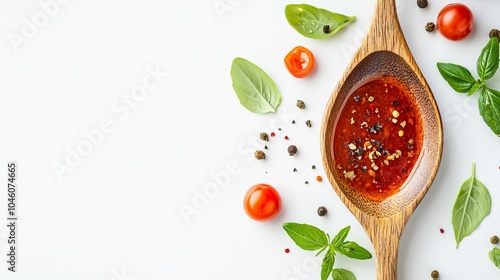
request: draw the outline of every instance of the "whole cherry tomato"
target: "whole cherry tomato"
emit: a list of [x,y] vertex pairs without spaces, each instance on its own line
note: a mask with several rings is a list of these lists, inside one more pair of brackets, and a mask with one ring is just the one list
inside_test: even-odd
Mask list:
[[249,217],[257,221],[266,221],[271,219],[278,215],[281,209],[281,199],[279,194],[276,189],[271,186],[267,184],[256,184],[249,189],[246,194],[244,198],[244,207],[245,211]]
[[286,56],[284,60],[286,66],[289,72],[294,76],[298,78],[302,78],[308,75],[312,72],[315,63],[313,54],[310,50],[306,48],[301,46],[297,46],[290,51]]
[[453,3],[445,6],[438,14],[436,26],[440,33],[445,37],[450,40],[458,41],[464,38],[472,31],[474,24],[472,11],[468,7],[463,4],[457,3]]

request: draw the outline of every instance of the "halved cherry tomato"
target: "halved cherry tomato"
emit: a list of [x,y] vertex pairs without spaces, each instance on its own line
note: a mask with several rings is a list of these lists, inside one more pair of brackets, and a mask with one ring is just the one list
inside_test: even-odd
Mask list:
[[266,221],[271,219],[278,215],[281,209],[281,199],[279,194],[276,189],[271,186],[267,184],[256,184],[249,189],[246,194],[244,198],[244,207],[245,211],[249,217],[257,221]]
[[472,31],[474,23],[473,20],[473,15],[471,11],[468,7],[463,4],[457,3],[453,3],[445,6],[438,14],[436,26],[440,33],[445,37],[450,40],[458,41],[464,38]]
[[310,74],[314,67],[314,57],[311,51],[306,48],[301,46],[297,46],[289,52],[286,56],[284,60],[286,66],[289,72],[294,76],[298,78],[302,78]]

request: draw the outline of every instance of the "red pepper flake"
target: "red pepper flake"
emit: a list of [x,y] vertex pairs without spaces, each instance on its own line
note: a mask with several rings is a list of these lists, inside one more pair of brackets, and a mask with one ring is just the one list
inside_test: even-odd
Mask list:
[[318,175],[317,177],[316,175],[316,179],[318,182],[322,182],[323,178],[322,177]]
[[289,247],[288,249],[287,247],[284,251],[285,253],[289,253],[290,251]]
[[274,131],[273,133],[272,131],[270,134],[271,137],[274,137],[275,135]]
[[287,136],[284,137],[285,140],[289,140],[289,137]]
[[440,228],[440,233],[444,233],[444,229],[442,228]]

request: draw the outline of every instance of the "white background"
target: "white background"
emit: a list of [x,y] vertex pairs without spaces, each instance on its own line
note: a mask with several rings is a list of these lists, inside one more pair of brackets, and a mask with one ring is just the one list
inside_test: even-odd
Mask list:
[[[327,181],[315,182],[316,174],[325,177],[321,162],[319,142],[320,123],[327,100],[364,35],[373,15],[374,1],[311,1],[306,3],[348,15],[357,15],[356,21],[328,40],[314,40],[303,37],[289,26],[284,15],[284,6],[291,1],[247,1],[243,0],[173,1],[148,0],[138,1],[14,1],[0,0],[0,165],[0,190],[0,279],[65,279],[126,280],[187,279],[319,279],[321,258],[297,248],[281,228],[282,223],[292,221],[316,225],[332,235],[347,225],[353,226],[348,238],[373,251],[370,241],[357,221],[338,198]],[[491,28],[500,28],[498,17],[500,2],[491,0],[465,1],[475,15],[475,29],[469,37],[459,42],[448,41],[438,33],[429,34],[423,29],[426,23],[434,20],[447,1],[435,0],[425,9],[419,9],[414,1],[398,1],[399,18],[410,48],[434,92],[443,120],[445,139],[442,163],[433,185],[407,225],[399,249],[399,279],[412,280],[430,279],[432,269],[441,271],[441,279],[500,279],[500,271],[488,259],[490,235],[500,234],[500,173],[500,141],[482,121],[477,108],[477,95],[470,97],[454,92],[440,76],[435,66],[438,61],[460,63],[475,72],[475,63]],[[277,113],[264,115],[250,113],[240,105],[232,88],[229,72],[234,57],[244,57],[262,67],[276,82],[284,99]],[[456,248],[451,223],[451,212],[459,187],[469,177],[475,161],[477,178],[489,188],[493,202],[491,213],[474,233]],[[281,194],[284,208],[278,217],[268,222],[256,222],[247,217],[242,207],[243,196],[249,187],[260,182],[272,184]],[[18,239],[16,273],[7,272],[7,163],[10,159],[18,162]],[[309,48],[316,56],[317,66],[312,75],[302,79],[292,77],[283,66],[283,57],[297,44]],[[357,261],[338,256],[336,266],[353,270],[358,279],[375,279],[375,260]],[[252,156],[254,150],[263,146],[257,136],[262,131],[278,134],[268,144],[268,160],[256,161]],[[105,131],[89,147],[85,133],[96,133],[103,121]],[[298,156],[288,157],[286,147],[293,143],[299,147]],[[318,217],[315,209],[323,204],[330,210],[326,217]],[[145,79],[151,87],[140,96],[136,92]],[[500,73],[488,85],[500,90]],[[294,106],[297,99],[305,100],[306,110],[300,110]],[[78,147],[85,153],[79,157],[74,154]],[[153,71],[159,72],[155,80],[150,78]],[[303,123],[311,119],[311,129]],[[54,167],[67,167],[57,173]]]

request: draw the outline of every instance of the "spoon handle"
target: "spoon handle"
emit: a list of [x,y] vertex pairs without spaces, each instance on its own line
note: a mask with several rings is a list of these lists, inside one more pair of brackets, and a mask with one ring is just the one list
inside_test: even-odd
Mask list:
[[375,50],[375,49],[392,51],[399,54],[406,52],[406,49],[400,49],[401,47],[406,48],[406,43],[398,18],[395,0],[377,0],[374,14],[374,18],[371,27],[368,33],[368,44],[372,45],[369,49]]

